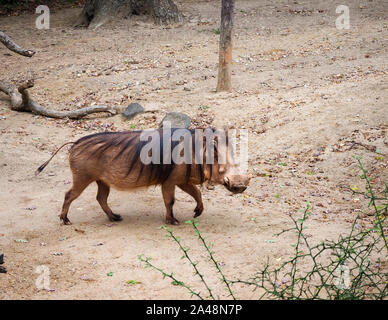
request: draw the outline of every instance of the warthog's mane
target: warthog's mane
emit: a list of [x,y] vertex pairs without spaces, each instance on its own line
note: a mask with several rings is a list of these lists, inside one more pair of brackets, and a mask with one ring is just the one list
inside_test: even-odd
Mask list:
[[[159,185],[167,180],[171,173],[177,165],[174,161],[173,157],[170,157],[171,163],[165,165],[163,160],[164,152],[159,152],[160,155],[159,164],[155,163],[145,164],[141,161],[140,156],[142,149],[149,141],[142,141],[140,137],[143,131],[124,131],[122,132],[106,132],[98,133],[86,136],[76,141],[71,149],[77,148],[81,152],[90,153],[87,159],[94,158],[101,158],[105,152],[115,152],[114,160],[124,157],[125,161],[128,161],[128,167],[127,176],[131,173],[135,166],[139,168],[138,179],[143,175],[147,175],[149,181],[156,181]],[[185,163],[186,169],[186,178],[188,182],[194,166],[199,174],[201,183],[205,181],[204,167],[207,166],[211,179],[213,168],[213,164]],[[171,144],[171,151],[181,142],[170,139],[177,129],[171,128],[168,132],[172,133],[169,137]],[[193,156],[196,150],[195,141],[195,129],[189,130],[191,136]],[[214,163],[217,163],[218,157],[217,148],[214,148]],[[160,150],[163,150],[163,139],[159,139],[160,146]],[[160,137],[163,137],[163,129],[157,129],[159,132]],[[226,143],[228,146],[228,138],[226,134]],[[210,128],[214,134],[215,128]],[[205,139],[202,147],[205,148]],[[92,148],[93,152],[89,149]]]

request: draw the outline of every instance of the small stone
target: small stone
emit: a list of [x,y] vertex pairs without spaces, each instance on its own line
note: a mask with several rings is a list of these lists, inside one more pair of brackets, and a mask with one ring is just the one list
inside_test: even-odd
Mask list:
[[146,103],[144,106],[144,111],[147,112],[158,112],[160,111],[162,106],[160,105],[162,104],[154,103],[150,102],[152,103]]
[[137,114],[144,113],[144,108],[138,103],[131,103],[122,113],[122,114],[127,120],[131,119],[137,115]]
[[191,121],[190,117],[185,114],[177,112],[171,112],[166,114],[166,115],[161,122],[159,126],[161,128],[163,128],[167,122],[169,122],[171,126],[171,128],[185,128],[185,129],[189,128]]

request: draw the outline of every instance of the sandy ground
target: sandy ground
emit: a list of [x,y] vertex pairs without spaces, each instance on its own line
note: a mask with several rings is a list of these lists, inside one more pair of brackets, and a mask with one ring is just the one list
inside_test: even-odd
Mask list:
[[[193,118],[194,125],[208,124],[249,129],[249,172],[255,176],[245,194],[233,196],[222,187],[203,191],[205,211],[200,218],[200,228],[213,247],[227,277],[248,279],[268,257],[277,265],[290,254],[295,237],[292,233],[277,238],[273,235],[292,225],[288,214],[300,215],[307,201],[311,202],[313,214],[308,223],[311,242],[334,238],[348,231],[355,216],[366,208],[366,200],[342,191],[341,184],[363,187],[354,155],[361,155],[378,188],[387,180],[388,148],[388,84],[387,79],[388,1],[350,1],[350,30],[336,30],[336,1],[253,1],[236,1],[233,78],[234,92],[215,94],[218,52],[219,1],[178,1],[188,21],[184,25],[165,28],[154,25],[142,17],[112,23],[96,31],[71,29],[71,21],[81,9],[68,9],[52,13],[50,30],[35,30],[34,15],[0,18],[0,27],[22,45],[38,52],[32,60],[15,55],[0,47],[0,78],[17,81],[32,73],[36,78],[36,85],[30,92],[34,99],[50,108],[64,110],[75,109],[93,102],[124,106],[133,101],[157,110],[126,121],[119,115],[112,117],[93,116],[81,121],[54,120],[10,111],[8,97],[0,93],[0,252],[4,253],[8,274],[0,274],[0,299],[183,299],[191,297],[185,289],[174,286],[157,272],[146,269],[136,256],[144,254],[153,258],[152,262],[204,292],[198,280],[176,246],[159,228],[164,222],[164,204],[158,187],[132,193],[113,191],[109,199],[110,206],[125,219],[111,225],[95,200],[96,186],[92,185],[73,203],[69,215],[73,226],[61,226],[58,217],[64,194],[70,188],[71,178],[66,151],[62,151],[42,174],[35,178],[34,171],[63,143],[94,132],[155,127],[167,111],[185,112]],[[172,228],[186,245],[218,296],[226,298],[226,292],[190,226],[184,223]],[[176,217],[182,221],[192,218],[195,203],[189,196],[177,190]],[[36,289],[35,282],[38,276],[35,269],[42,264],[50,268],[50,291]],[[258,294],[242,286],[234,286],[238,298],[254,299]],[[377,147],[377,154],[354,142]],[[364,214],[361,225],[368,226],[372,219]],[[140,284],[127,284],[127,280],[137,280]],[[14,242],[24,238],[28,243]]]

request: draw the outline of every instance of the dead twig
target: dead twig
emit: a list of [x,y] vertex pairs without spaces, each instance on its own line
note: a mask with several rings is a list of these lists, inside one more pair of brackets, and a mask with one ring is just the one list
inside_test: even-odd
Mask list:
[[368,150],[372,152],[376,152],[376,146],[368,145],[365,144],[360,142],[352,141],[351,140],[352,145],[350,146],[348,150],[351,150],[352,149],[357,145],[361,146]]

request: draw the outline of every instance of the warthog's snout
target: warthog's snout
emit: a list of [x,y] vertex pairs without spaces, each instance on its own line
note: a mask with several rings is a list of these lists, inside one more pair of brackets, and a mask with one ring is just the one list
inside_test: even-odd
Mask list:
[[246,190],[250,180],[250,177],[246,175],[232,175],[234,176],[226,177],[224,179],[224,186],[230,191],[236,194],[244,192]]
[[228,188],[231,192],[236,193],[241,193],[247,189],[247,186],[234,186],[229,188]]

